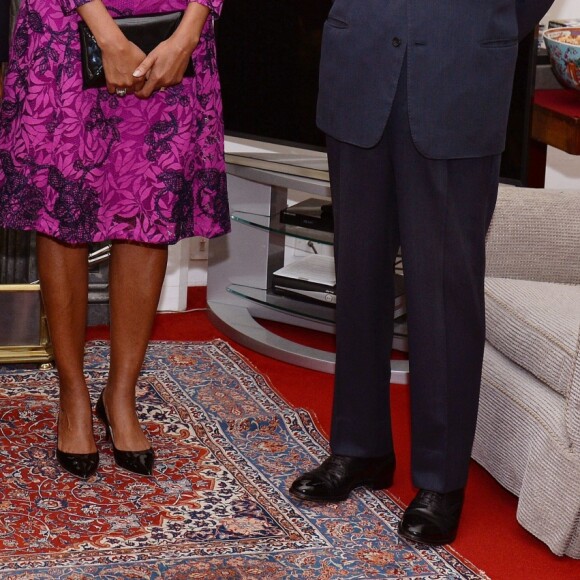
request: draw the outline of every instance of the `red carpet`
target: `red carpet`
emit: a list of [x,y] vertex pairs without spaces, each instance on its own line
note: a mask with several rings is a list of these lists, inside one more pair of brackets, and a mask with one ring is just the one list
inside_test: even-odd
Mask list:
[[[495,580],[570,580],[580,577],[580,561],[556,556],[542,543],[523,529],[516,521],[517,498],[504,489],[480,467],[472,461],[463,519],[454,548]],[[333,376],[281,362],[254,352],[228,339],[211,325],[204,310],[182,314],[161,314],[157,318],[153,334],[154,340],[189,340],[200,341],[224,338],[249,359],[271,382],[281,395],[294,406],[307,408],[315,414],[323,431],[329,433]],[[392,393],[393,425],[398,466],[394,484],[390,492],[407,504],[415,493],[410,478],[409,404],[407,387],[393,384]],[[332,349],[332,336],[271,323],[265,323],[272,329],[276,328],[286,337],[320,348]],[[205,304],[205,288],[195,288],[190,291],[190,308],[203,308]],[[108,338],[108,328],[94,327],[88,330],[88,339]]]

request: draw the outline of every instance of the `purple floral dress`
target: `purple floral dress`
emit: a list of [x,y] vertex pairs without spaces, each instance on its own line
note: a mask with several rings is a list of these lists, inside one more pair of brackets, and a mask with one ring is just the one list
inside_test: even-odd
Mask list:
[[[164,244],[192,236],[214,237],[230,231],[223,145],[222,109],[215,53],[213,18],[219,15],[223,0],[194,0],[212,10],[193,56],[195,76],[144,101],[130,95],[123,98],[108,94],[106,89],[82,89],[77,8],[91,0],[23,0],[16,24],[4,97],[0,111],[0,226],[21,230],[35,230],[69,243],[94,242],[115,239]],[[113,16],[167,12],[185,9],[190,0],[103,0]]]

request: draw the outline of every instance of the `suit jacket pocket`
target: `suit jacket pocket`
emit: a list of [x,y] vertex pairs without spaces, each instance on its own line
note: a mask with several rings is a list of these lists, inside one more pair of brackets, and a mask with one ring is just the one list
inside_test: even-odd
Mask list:
[[329,16],[326,21],[326,24],[334,28],[345,29],[349,27],[349,23],[345,21],[332,16]]
[[491,39],[485,40],[480,43],[483,48],[505,48],[514,46],[518,44],[518,37],[513,38],[499,39]]

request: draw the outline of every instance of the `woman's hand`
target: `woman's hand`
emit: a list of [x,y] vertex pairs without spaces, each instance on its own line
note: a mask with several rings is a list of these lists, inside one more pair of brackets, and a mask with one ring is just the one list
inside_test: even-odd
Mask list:
[[159,44],[139,65],[133,73],[135,79],[144,79],[144,86],[135,92],[136,96],[142,98],[148,98],[156,90],[161,90],[167,87],[180,83],[192,54],[199,42],[203,28],[210,12],[209,8],[196,2],[191,2],[186,9],[183,17],[177,29],[169,39]]
[[123,35],[124,40],[120,39],[118,43],[101,47],[103,66],[107,85],[107,89],[110,94],[132,94],[142,89],[145,79],[134,77],[133,72],[138,65],[143,62],[146,56],[144,52],[134,44],[128,41]]
[[126,38],[108,12],[101,0],[94,0],[82,5],[77,10],[92,32],[101,50],[104,70],[109,93],[121,96],[140,90],[146,80],[133,75],[135,68],[142,62],[146,55],[135,45]]
[[140,98],[149,98],[154,91],[178,84],[182,81],[185,72],[191,58],[192,53],[196,46],[197,42],[182,46],[177,42],[175,38],[171,37],[157,46],[146,58],[139,63],[133,73],[134,79],[142,84],[142,89],[135,91],[135,95]]

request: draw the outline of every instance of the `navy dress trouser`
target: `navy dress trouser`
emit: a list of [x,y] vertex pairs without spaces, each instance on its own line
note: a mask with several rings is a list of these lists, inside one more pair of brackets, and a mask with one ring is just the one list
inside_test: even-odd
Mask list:
[[335,225],[335,260],[337,272],[337,356],[331,446],[334,454],[362,457],[383,456],[393,451],[389,397],[390,353],[393,335],[393,264],[400,245],[402,252],[408,315],[412,431],[412,473],[415,486],[445,493],[465,486],[476,422],[485,332],[484,292],[485,236],[496,202],[500,156],[438,160],[425,158],[415,147],[408,117],[405,70],[404,64],[392,110],[380,143],[368,150],[327,137]]

